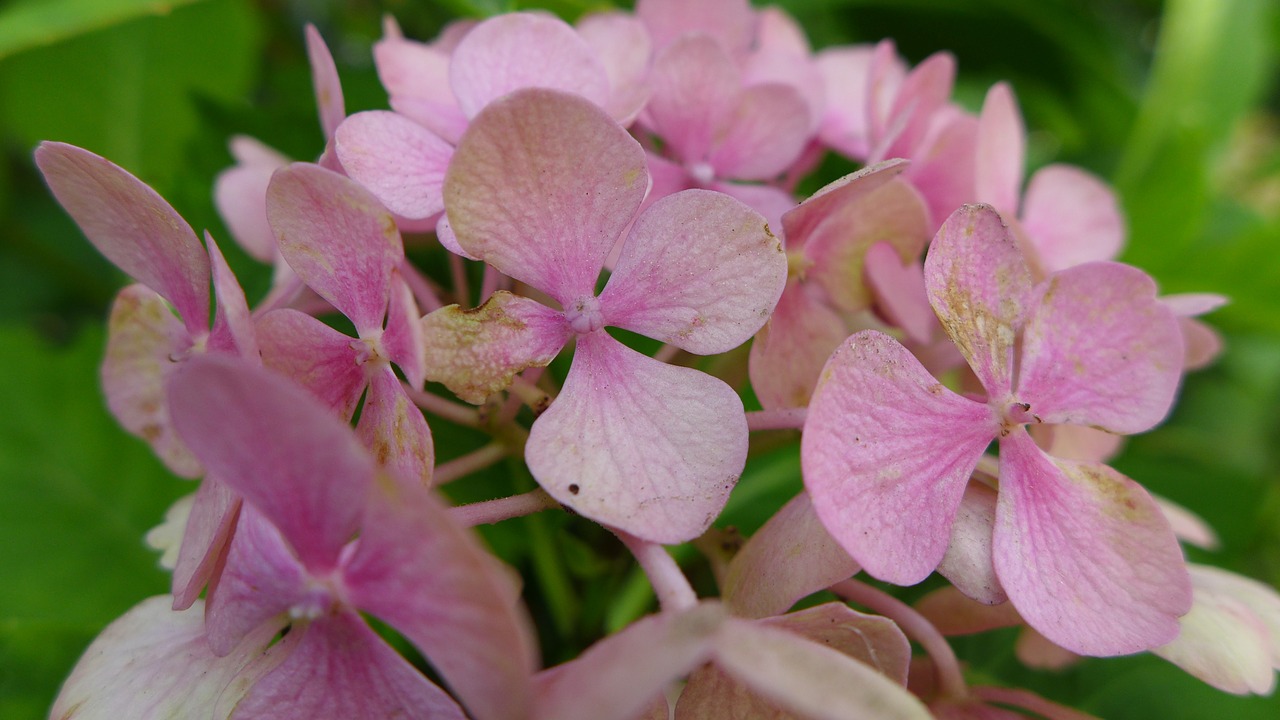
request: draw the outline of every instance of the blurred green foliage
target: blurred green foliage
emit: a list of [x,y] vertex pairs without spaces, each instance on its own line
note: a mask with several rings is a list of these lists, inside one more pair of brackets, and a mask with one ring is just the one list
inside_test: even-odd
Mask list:
[[[231,162],[225,141],[234,134],[252,135],[296,158],[314,158],[322,148],[302,42],[302,24],[315,22],[335,53],[350,111],[386,106],[368,54],[385,12],[395,16],[409,37],[429,38],[450,18],[539,5],[571,18],[607,4],[592,1],[426,0],[17,0],[0,9],[0,378],[8,406],[0,422],[0,718],[41,717],[81,649],[110,620],[166,584],[141,536],[190,485],[170,478],[142,444],[117,429],[104,410],[96,376],[106,308],[124,278],[94,252],[48,195],[32,166],[30,151],[41,138],[72,142],[109,157],[150,183],[196,227],[227,237],[210,199],[213,177]],[[973,109],[996,79],[1013,82],[1030,128],[1030,165],[1066,160],[1115,181],[1131,224],[1125,259],[1152,271],[1166,292],[1205,291],[1229,294],[1232,304],[1208,318],[1224,332],[1228,352],[1216,366],[1188,377],[1180,406],[1164,428],[1132,441],[1117,466],[1151,488],[1202,513],[1222,534],[1222,550],[1191,555],[1274,583],[1280,580],[1280,206],[1280,7],[1267,0],[785,0],[817,46],[891,38],[913,63],[942,48],[959,58],[958,98]],[[552,513],[484,530],[489,544],[523,571],[547,662],[557,662],[651,606],[646,584],[610,536],[581,518]],[[1091,661],[1061,673],[1030,672],[1015,663],[1008,635],[996,634],[957,642],[976,679],[1027,686],[1060,701],[1108,718],[1279,717],[1280,700],[1225,697],[1153,656]],[[722,522],[751,530],[800,486],[794,447],[755,453]],[[457,488],[461,500],[527,489],[533,480],[501,466]],[[485,442],[476,433],[445,427],[435,430],[442,461]],[[253,300],[264,290],[268,273],[222,242]],[[695,581],[709,582],[695,564]]]

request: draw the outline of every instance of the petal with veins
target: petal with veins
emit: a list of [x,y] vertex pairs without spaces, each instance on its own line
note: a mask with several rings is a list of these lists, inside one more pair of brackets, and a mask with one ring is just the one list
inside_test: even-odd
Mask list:
[[399,269],[392,273],[390,304],[388,310],[387,326],[382,341],[389,360],[400,368],[412,388],[421,389],[425,381],[425,349],[421,320],[422,316],[412,292]]
[[673,159],[684,164],[705,162],[716,143],[716,139],[735,110],[741,90],[741,80],[739,70],[724,48],[711,37],[704,35],[692,35],[682,38],[657,55],[649,80],[653,92],[644,111],[647,125],[664,140]]
[[172,581],[175,610],[183,610],[190,606],[208,584],[215,584],[242,506],[242,500],[237,493],[212,475],[206,475],[195,495],[185,526]]
[[977,201],[989,204],[1011,217],[1017,217],[1024,161],[1026,131],[1011,86],[1001,81],[988,90],[980,115],[977,142],[975,197]]
[[811,284],[791,281],[783,292],[773,313],[752,344],[748,360],[748,371],[753,389],[765,410],[807,406],[822,369],[830,355],[849,334],[845,322],[820,296],[820,290]]
[[351,418],[368,381],[361,366],[357,361],[352,338],[331,328],[315,318],[298,311],[286,308],[269,312],[258,320],[258,334],[264,365],[287,376],[310,391],[340,417]]
[[354,114],[339,126],[335,138],[337,154],[348,176],[365,186],[388,210],[410,219],[428,218],[444,210],[442,182],[455,148],[431,131],[397,113],[386,111],[368,111]]
[[724,120],[724,127],[718,132],[708,160],[719,177],[746,180],[769,180],[779,175],[797,159],[809,140],[810,113],[807,103],[795,88],[781,83],[771,82],[746,87],[739,93],[733,110]]
[[1007,597],[995,573],[992,552],[992,540],[997,501],[997,492],[985,484],[974,481],[967,486],[958,511],[947,551],[937,570],[967,596],[989,605],[1004,603]]
[[322,129],[326,140],[333,137],[335,131],[346,116],[344,100],[340,81],[333,57],[319,32],[314,25],[308,24],[306,28],[306,43],[309,62],[311,68],[313,88]]
[[1072,166],[1055,164],[1042,168],[1031,177],[1023,201],[1021,223],[1036,248],[1044,270],[1051,273],[1086,262],[1112,260],[1119,254],[1125,239],[1125,225],[1115,193],[1100,178]]
[[668,544],[683,542],[701,534],[720,513],[745,464],[748,433],[741,401],[733,390],[719,380],[696,370],[664,364],[630,349],[601,331],[578,336],[576,353],[561,393],[532,427],[526,451],[529,468],[542,487],[557,500],[585,516],[650,541]]
[[386,367],[372,374],[357,429],[357,433],[377,463],[409,481],[417,482],[425,487],[430,485],[435,462],[433,438],[421,411],[413,404],[390,367]]

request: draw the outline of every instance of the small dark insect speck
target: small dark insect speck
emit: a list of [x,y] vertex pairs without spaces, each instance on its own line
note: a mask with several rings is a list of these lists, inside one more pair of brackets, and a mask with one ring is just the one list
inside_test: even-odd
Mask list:
[[568,490],[571,494],[576,495],[580,492],[580,488],[578,484],[571,484],[568,486]]

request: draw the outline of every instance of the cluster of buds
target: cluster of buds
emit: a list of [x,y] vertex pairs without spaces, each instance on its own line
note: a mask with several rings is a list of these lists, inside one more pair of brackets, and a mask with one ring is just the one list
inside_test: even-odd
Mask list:
[[[955,59],[941,52],[910,68],[889,42],[814,51],[789,16],[739,0],[639,0],[635,12],[587,15],[575,27],[547,14],[518,13],[451,25],[432,43],[409,41],[390,20],[373,54],[392,109],[347,115],[334,63],[317,31],[306,34],[326,146],[315,163],[293,162],[249,137],[231,143],[238,164],[218,178],[215,199],[236,242],[276,270],[271,291],[252,309],[210,233],[202,241],[167,202],[127,171],[85,150],[50,141],[35,152],[49,186],[92,243],[133,279],[112,309],[103,380],[110,410],[178,475],[203,480],[153,536],[173,571],[172,596],[148,599],[104,630],[69,677],[52,711],[55,718],[515,718],[1000,717],[1011,708],[1055,718],[1080,715],[1023,690],[968,685],[943,635],[1025,623],[1041,659],[1154,651],[1228,692],[1269,692],[1280,660],[1280,594],[1242,577],[1186,565],[1178,541],[1211,538],[1204,526],[1105,464],[1124,435],[1150,430],[1167,415],[1184,371],[1210,362],[1221,343],[1196,317],[1224,302],[1214,295],[1160,297],[1146,273],[1114,261],[1124,241],[1123,221],[1108,185],[1079,168],[1052,164],[1023,182],[1025,131],[1011,88],[996,84],[975,116],[951,101]],[[469,527],[563,507],[615,533],[651,581],[661,608],[559,666],[538,670],[537,641],[514,576]],[[732,555],[713,557],[720,596],[700,598],[665,546],[707,538],[743,471],[754,431],[799,430],[804,489]],[[525,464],[538,490],[452,508],[435,488],[510,457]],[[437,466],[431,424],[466,424],[493,437],[481,450]],[[950,584],[912,608],[854,575],[910,586],[938,571]],[[801,200],[794,191],[830,152],[864,166]],[[406,258],[402,235],[444,245],[449,270],[432,275]],[[423,655],[432,678],[384,638],[396,634]],[[570,343],[573,358],[562,378],[546,369]],[[473,299],[466,267],[483,265],[480,295]],[[658,341],[653,355],[636,350],[635,334]],[[933,662],[912,668],[912,639]]]

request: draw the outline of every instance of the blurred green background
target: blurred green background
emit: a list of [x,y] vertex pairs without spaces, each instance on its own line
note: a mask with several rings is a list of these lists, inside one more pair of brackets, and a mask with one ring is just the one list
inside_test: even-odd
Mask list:
[[[168,583],[141,539],[173,499],[194,487],[170,478],[141,443],[123,434],[105,413],[97,380],[106,308],[125,278],[94,251],[51,199],[32,167],[31,150],[42,138],[72,142],[108,157],[150,183],[195,227],[228,238],[211,202],[212,180],[231,161],[225,141],[234,134],[252,135],[296,158],[313,158],[322,148],[301,37],[304,23],[315,22],[335,53],[350,111],[386,107],[369,55],[384,13],[395,15],[410,38],[430,39],[446,20],[533,5],[495,0],[12,0],[0,6],[0,394],[0,415],[0,718],[40,718],[80,652],[105,624]],[[1221,551],[1190,555],[1275,584],[1280,580],[1280,76],[1280,4],[1266,0],[791,0],[781,3],[806,27],[816,47],[891,37],[912,63],[941,48],[959,59],[958,98],[975,109],[992,81],[1012,81],[1030,128],[1029,164],[1066,160],[1114,181],[1131,224],[1125,259],[1152,272],[1166,292],[1207,291],[1228,294],[1233,303],[1208,318],[1226,337],[1227,352],[1215,366],[1188,377],[1179,407],[1164,428],[1132,441],[1117,466],[1150,488],[1200,512],[1223,536]],[[1280,700],[1226,697],[1152,656],[1096,660],[1057,674],[1018,668],[1006,634],[957,642],[975,677],[1025,686],[1099,716],[1113,718],[1280,718]],[[563,520],[550,518],[489,533],[495,548],[512,548],[512,533],[531,531],[538,539],[530,594],[540,594],[553,625],[548,661],[561,659],[620,616],[592,586],[634,587],[634,576],[598,560],[571,535],[555,536]],[[776,501],[799,485],[793,454],[753,461],[726,516],[748,527],[754,522],[747,498]],[[266,288],[269,273],[223,242],[253,302]],[[539,4],[571,18],[603,4],[563,0]],[[591,621],[572,617],[560,601],[569,598]],[[556,651],[557,636],[577,638]]]

